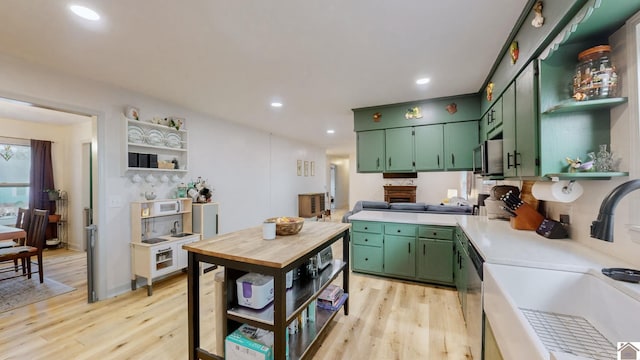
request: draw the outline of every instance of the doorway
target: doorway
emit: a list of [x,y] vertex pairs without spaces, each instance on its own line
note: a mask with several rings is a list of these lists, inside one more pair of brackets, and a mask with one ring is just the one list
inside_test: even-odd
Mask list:
[[91,175],[97,160],[97,152],[92,144],[97,137],[97,116],[68,109],[56,108],[38,104],[0,97],[0,124],[3,128],[3,136],[27,140],[34,139],[52,141],[52,159],[54,171],[54,180],[56,188],[65,193],[64,221],[57,225],[58,232],[64,231],[66,242],[61,242],[59,246],[52,246],[49,250],[65,247],[75,251],[86,251],[84,223],[84,207],[92,208],[92,200],[97,189],[94,185],[94,179]]

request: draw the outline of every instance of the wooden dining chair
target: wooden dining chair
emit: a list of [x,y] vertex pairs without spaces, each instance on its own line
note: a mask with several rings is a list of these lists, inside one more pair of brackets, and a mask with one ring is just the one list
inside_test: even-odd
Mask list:
[[37,259],[38,270],[40,283],[44,282],[42,254],[45,242],[45,233],[48,222],[48,218],[49,210],[44,210],[34,209],[32,212],[29,227],[24,245],[0,249],[0,261],[16,260],[21,259],[23,273],[30,279],[32,275],[32,259],[35,255]]
[[[19,208],[16,219],[15,227],[25,230],[28,234],[30,222],[31,216],[31,210],[24,208]],[[26,239],[26,237],[22,237],[24,238],[14,239],[14,242],[19,246],[24,246]],[[16,273],[18,270],[18,261],[17,257],[14,261],[14,266]]]

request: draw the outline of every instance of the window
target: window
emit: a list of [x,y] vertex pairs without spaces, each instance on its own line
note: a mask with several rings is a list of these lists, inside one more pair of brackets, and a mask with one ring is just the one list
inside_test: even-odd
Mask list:
[[19,207],[28,207],[29,201],[29,194],[31,159],[31,151],[28,140],[9,139],[0,137],[0,224],[9,225],[15,224],[17,211]]

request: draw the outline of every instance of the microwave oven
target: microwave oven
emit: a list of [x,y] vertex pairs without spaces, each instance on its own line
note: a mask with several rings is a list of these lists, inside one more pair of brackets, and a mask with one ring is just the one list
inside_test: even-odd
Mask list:
[[181,200],[162,200],[160,201],[155,201],[153,204],[153,216],[167,215],[178,214],[182,211]]
[[500,140],[486,140],[473,150],[473,169],[475,174],[486,175],[503,175],[503,140],[499,139]]

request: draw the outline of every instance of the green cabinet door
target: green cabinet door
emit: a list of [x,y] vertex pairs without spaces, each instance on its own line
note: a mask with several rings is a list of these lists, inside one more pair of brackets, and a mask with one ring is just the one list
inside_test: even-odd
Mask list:
[[384,167],[385,167],[385,171],[400,172],[404,171],[409,172],[414,171],[414,142],[413,127],[404,127],[402,128],[385,129],[385,149],[386,159]]
[[385,152],[385,135],[384,130],[373,130],[371,131],[362,131],[357,133],[357,171],[362,173],[371,172],[381,172],[384,170]]
[[479,126],[479,139],[480,143],[484,142],[484,141],[488,140],[487,134],[489,130],[488,124],[488,120],[490,116],[490,110],[488,110],[485,114],[480,121]]
[[473,149],[479,144],[479,126],[478,121],[470,121],[468,122],[448,123],[444,125],[445,166],[447,170],[472,170],[473,164]]
[[383,251],[382,247],[376,247],[360,245],[352,245],[352,270],[355,271],[380,274],[383,270]]
[[503,173],[505,177],[510,177],[517,176],[514,155],[516,152],[516,107],[515,84],[511,83],[502,95],[503,113],[502,131],[503,137]]
[[392,275],[407,277],[415,277],[415,237],[405,236],[385,235],[384,242],[384,273]]
[[532,61],[516,79],[515,85],[516,107],[516,144],[517,152],[516,156],[517,176],[539,176],[539,157],[538,144],[539,138],[537,80],[537,61]]
[[453,284],[453,242],[450,240],[444,240],[423,238],[419,238],[417,245],[417,277],[421,279],[449,284]]
[[488,120],[487,131],[487,139],[492,139],[499,138],[499,136],[502,132],[503,116],[503,98],[501,97],[495,101],[489,112],[490,115]]
[[415,167],[417,171],[444,170],[444,124],[437,124],[435,125],[418,126],[414,128],[415,154]]

